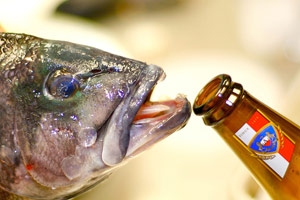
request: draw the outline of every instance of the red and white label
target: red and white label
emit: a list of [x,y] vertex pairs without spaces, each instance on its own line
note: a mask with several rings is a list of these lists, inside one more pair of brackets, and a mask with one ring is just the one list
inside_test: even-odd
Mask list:
[[257,157],[265,163],[267,167],[276,173],[279,177],[283,178],[287,170],[294,151],[295,145],[293,141],[283,134],[279,127],[275,125],[258,111],[256,111],[246,124],[243,125],[234,135],[251,150]]

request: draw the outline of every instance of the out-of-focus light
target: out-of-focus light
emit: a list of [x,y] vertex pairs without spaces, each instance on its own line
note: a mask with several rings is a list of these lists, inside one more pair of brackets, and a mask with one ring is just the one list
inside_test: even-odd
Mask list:
[[294,32],[290,36],[284,44],[283,48],[285,57],[291,62],[300,63],[300,34],[299,36],[300,27],[294,27],[299,29]]
[[144,22],[140,23],[137,23],[133,24],[127,28],[123,35],[123,38],[124,42],[129,49],[134,55],[138,55],[141,59],[147,59],[156,56],[160,55],[163,52],[165,52],[168,46],[168,35],[166,32],[165,28],[157,23],[151,22]]
[[277,51],[281,51],[282,45],[287,39],[290,35],[291,31],[295,31],[293,29],[298,26],[298,10],[299,5],[298,1],[294,0],[274,0],[270,1],[252,0],[244,0],[240,2],[240,7],[237,18],[238,22],[238,28],[240,33],[241,41],[245,48],[257,54],[266,55],[270,55]]
[[96,24],[89,21],[78,18],[70,17],[65,15],[61,16],[53,16],[53,13],[56,7],[62,0],[28,0],[24,1],[18,0],[12,0],[1,3],[0,22],[4,29],[8,32],[25,33],[49,39],[64,40],[76,43],[92,46],[106,51],[124,56],[129,56],[127,52],[116,39],[112,31],[100,24]]

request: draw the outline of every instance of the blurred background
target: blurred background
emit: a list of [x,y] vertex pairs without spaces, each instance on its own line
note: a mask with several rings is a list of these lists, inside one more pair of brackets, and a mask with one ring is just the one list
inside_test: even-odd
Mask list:
[[[185,93],[192,103],[198,92],[207,82],[218,74],[225,73],[231,75],[233,80],[242,84],[251,94],[300,125],[300,115],[297,109],[300,105],[300,92],[297,88],[300,84],[300,26],[299,22],[300,12],[300,2],[296,0],[229,0],[225,1],[207,0],[70,0],[0,0],[1,9],[0,16],[0,24],[9,32],[21,32],[51,39],[65,40],[92,46],[120,55],[162,66],[167,74],[166,80],[157,86],[153,98],[175,97],[177,93]],[[209,127],[205,127],[200,117],[193,115],[187,126],[169,137],[141,155],[115,171],[109,179],[89,192],[75,199],[78,200],[142,200],[223,199],[268,199],[267,195],[256,185],[244,166],[216,133]]]

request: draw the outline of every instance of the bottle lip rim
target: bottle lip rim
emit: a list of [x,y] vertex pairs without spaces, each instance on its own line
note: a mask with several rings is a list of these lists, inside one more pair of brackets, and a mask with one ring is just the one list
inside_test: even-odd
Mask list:
[[229,75],[225,74],[220,74],[207,83],[200,91],[196,97],[193,106],[193,110],[196,115],[202,115],[212,110],[212,108],[218,104],[220,98],[225,97],[227,96],[228,90],[227,90],[231,85],[231,78]]

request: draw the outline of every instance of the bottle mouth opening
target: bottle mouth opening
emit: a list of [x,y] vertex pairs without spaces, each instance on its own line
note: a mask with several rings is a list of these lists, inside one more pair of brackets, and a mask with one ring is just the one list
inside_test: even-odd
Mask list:
[[206,113],[212,109],[219,101],[219,99],[225,96],[226,96],[227,89],[231,84],[231,80],[230,76],[225,74],[222,74],[217,76],[213,79],[207,84],[206,84],[198,94],[194,102],[193,109],[195,114],[198,115],[202,115]]

